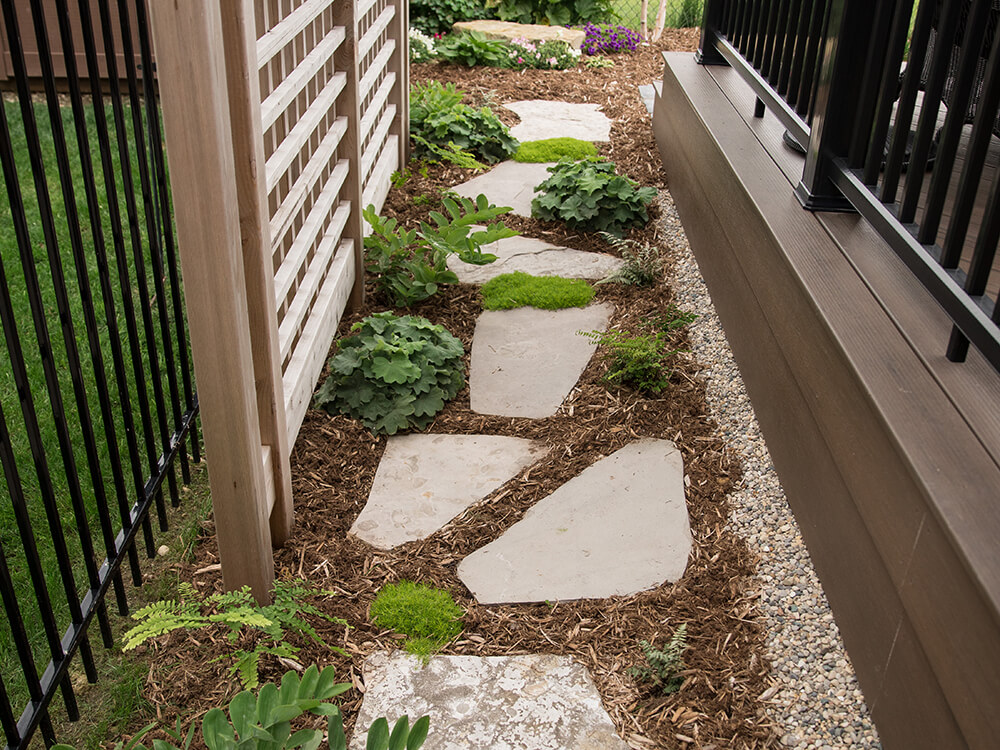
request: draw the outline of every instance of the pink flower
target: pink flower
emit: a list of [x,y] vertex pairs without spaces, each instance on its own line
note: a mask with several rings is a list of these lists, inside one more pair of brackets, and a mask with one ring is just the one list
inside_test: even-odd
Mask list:
[[518,63],[523,63],[523,59],[522,57],[518,57]]
[[555,65],[557,62],[556,58],[554,57],[552,57],[548,59],[548,63],[551,65]]

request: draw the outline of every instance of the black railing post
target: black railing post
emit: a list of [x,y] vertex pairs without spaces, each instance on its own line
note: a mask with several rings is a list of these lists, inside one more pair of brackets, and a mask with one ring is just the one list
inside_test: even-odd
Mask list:
[[854,210],[831,181],[833,159],[848,156],[859,109],[864,105],[858,98],[858,85],[866,78],[865,71],[870,37],[875,27],[874,18],[879,4],[847,0],[834,0],[830,3],[821,52],[821,65],[818,78],[811,130],[803,176],[795,192],[802,205],[809,210],[838,211]]
[[703,65],[729,65],[719,51],[716,44],[727,4],[727,0],[705,0],[702,24],[702,34],[696,56],[696,61]]

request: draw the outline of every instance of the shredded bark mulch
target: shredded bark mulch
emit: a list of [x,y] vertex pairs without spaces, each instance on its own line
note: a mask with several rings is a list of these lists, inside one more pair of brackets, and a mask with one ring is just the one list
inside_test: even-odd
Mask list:
[[[376,650],[400,648],[400,637],[372,626],[367,611],[380,586],[405,578],[448,589],[466,611],[463,634],[442,652],[448,654],[499,655],[543,652],[570,655],[589,669],[616,726],[632,748],[757,748],[777,746],[776,736],[758,697],[769,688],[750,552],[726,527],[729,510],[727,495],[741,474],[709,416],[697,364],[681,352],[674,357],[670,389],[654,397],[604,383],[605,365],[595,356],[557,415],[539,420],[490,417],[471,412],[467,387],[438,416],[429,431],[458,434],[486,433],[535,439],[550,447],[546,456],[431,537],[384,552],[347,535],[365,502],[386,442],[355,421],[310,411],[292,453],[296,524],[291,541],[274,555],[279,578],[302,577],[337,594],[316,602],[325,612],[348,621],[349,629],[316,620],[315,625],[327,642],[346,650],[346,657],[302,639],[298,664],[334,664],[340,677],[358,687],[339,700],[349,728],[363,699],[362,664]],[[673,440],[683,454],[694,546],[683,579],[640,594],[604,600],[485,606],[477,604],[456,574],[458,564],[466,555],[497,538],[537,502],[589,466],[632,441],[647,437]],[[648,118],[635,87],[662,76],[661,49],[694,49],[697,30],[668,31],[659,47],[614,57],[615,68],[561,72],[471,69],[431,64],[412,66],[411,81],[436,78],[457,83],[477,103],[539,98],[597,102],[613,121],[612,142],[601,149],[624,173],[646,185],[665,185]],[[175,632],[147,649],[153,659],[147,695],[168,723],[179,710],[193,717],[228,700],[239,688],[223,664],[210,661],[230,649],[224,638]],[[404,183],[392,190],[383,212],[411,225],[439,205],[440,191],[469,178],[469,172],[434,164],[424,173],[415,165]],[[641,660],[640,639],[661,647],[681,623],[687,623],[684,681],[679,691],[663,697],[627,672]],[[615,304],[614,327],[644,332],[671,310],[671,291],[662,283],[652,288],[599,285],[597,299]],[[409,312],[445,325],[469,350],[481,299],[475,286],[451,286]],[[177,565],[179,576],[204,591],[222,590],[212,524],[207,525],[193,563]],[[614,252],[598,236],[567,231],[561,224],[514,217],[505,222],[526,234],[578,249]],[[389,307],[370,286],[367,304],[344,317],[340,334],[363,316]],[[278,680],[291,663],[265,657],[261,681]],[[686,349],[684,329],[673,333],[672,349]],[[650,226],[632,236],[656,243]]]

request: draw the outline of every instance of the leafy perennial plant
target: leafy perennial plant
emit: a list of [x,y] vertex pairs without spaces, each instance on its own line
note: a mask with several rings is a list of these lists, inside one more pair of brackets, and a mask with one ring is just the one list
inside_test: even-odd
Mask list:
[[617,25],[588,23],[584,28],[585,34],[584,42],[581,47],[582,51],[590,55],[635,51],[642,41],[641,34],[625,26]]
[[516,151],[519,144],[510,134],[509,130],[496,116],[488,106],[477,109],[462,103],[463,93],[452,84],[443,85],[437,81],[429,81],[425,84],[416,84],[411,88],[410,101],[410,131],[417,145],[417,156],[434,151],[425,145],[432,144],[441,147],[453,147],[470,153],[478,159],[491,164],[507,159]]

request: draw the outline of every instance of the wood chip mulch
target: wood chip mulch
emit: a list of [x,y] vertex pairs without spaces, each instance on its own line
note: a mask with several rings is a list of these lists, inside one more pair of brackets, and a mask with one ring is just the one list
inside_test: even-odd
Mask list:
[[[508,435],[536,439],[549,446],[549,454],[431,537],[385,553],[347,535],[366,500],[385,442],[351,419],[309,411],[292,454],[296,523],[290,542],[274,554],[279,577],[302,577],[338,593],[317,605],[351,624],[349,629],[319,621],[315,626],[327,641],[346,650],[346,657],[297,639],[299,664],[334,664],[340,677],[358,687],[340,698],[348,727],[353,724],[363,696],[362,664],[375,650],[400,648],[399,637],[369,624],[367,611],[380,586],[405,578],[447,588],[466,611],[463,634],[443,651],[448,654],[501,655],[543,652],[569,655],[588,668],[621,735],[634,748],[759,748],[778,745],[759,698],[769,687],[750,551],[727,529],[728,496],[741,474],[708,415],[697,363],[679,354],[669,389],[658,398],[606,386],[599,357],[592,361],[557,415],[539,420],[488,417],[471,412],[467,387],[439,415],[429,430],[440,433]],[[674,440],[683,455],[694,544],[688,568],[681,580],[637,595],[606,600],[482,606],[476,603],[455,572],[462,558],[502,534],[532,506],[591,464],[634,440],[646,437]],[[663,186],[664,178],[647,115],[635,87],[662,76],[661,49],[695,49],[697,30],[668,31],[660,47],[615,57],[615,68],[566,72],[518,71],[413,65],[411,81],[433,78],[457,83],[477,103],[539,98],[597,102],[613,121],[612,142],[601,149],[625,173],[645,185]],[[148,649],[153,660],[147,694],[162,718],[171,723],[178,709],[193,718],[212,706],[224,704],[238,688],[223,664],[209,661],[229,648],[221,634],[214,639],[174,633]],[[640,639],[662,646],[681,623],[688,623],[683,688],[666,698],[635,682],[627,670],[641,659]],[[383,213],[412,224],[437,205],[439,191],[469,178],[462,170],[436,165],[423,176],[415,166],[405,184],[392,190]],[[673,297],[665,284],[649,289],[599,285],[597,300],[615,304],[613,326],[640,331],[669,310]],[[444,325],[469,348],[481,301],[475,286],[452,286],[410,311]],[[212,525],[208,523],[193,562],[176,566],[180,576],[205,592],[222,589]],[[515,218],[506,222],[526,234],[584,250],[610,251],[601,238],[569,232],[558,224]],[[370,287],[367,306],[346,316],[340,330],[386,305]],[[262,681],[277,679],[289,666],[267,656],[263,662]],[[673,347],[685,349],[685,333],[679,330]],[[651,225],[637,236],[655,242]],[[413,197],[433,196],[429,206]]]

